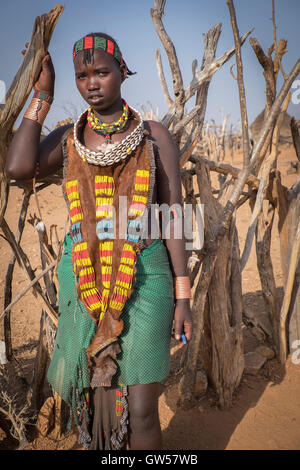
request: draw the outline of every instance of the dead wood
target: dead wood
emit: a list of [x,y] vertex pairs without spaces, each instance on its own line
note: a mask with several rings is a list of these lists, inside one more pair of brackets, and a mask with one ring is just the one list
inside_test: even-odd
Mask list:
[[[202,133],[203,126],[206,110],[208,93],[210,82],[212,77],[210,77],[198,89],[196,97],[196,106],[192,112],[199,106],[200,106],[193,118],[193,127],[189,133],[187,140],[180,148],[180,163],[182,167],[187,160],[187,156],[189,149],[192,150]],[[204,35],[204,51],[201,68],[201,71],[209,67],[215,58],[218,41],[221,33],[221,24],[218,24],[210,29],[207,34]],[[196,75],[196,61],[193,67],[193,74]],[[177,135],[174,128],[173,134]]]
[[4,171],[6,155],[12,136],[13,126],[27,100],[40,71],[42,60],[46,53],[56,24],[64,8],[62,5],[57,5],[47,14],[45,14],[40,17],[36,17],[29,45],[20,67],[8,91],[6,98],[6,103],[0,114],[0,206],[1,210],[0,219],[0,226],[1,226],[7,203],[9,183]]
[[289,191],[281,182],[280,173],[276,170],[273,189],[276,205],[276,209],[278,213],[278,229],[280,237],[280,244],[281,262],[283,277],[283,283],[285,288],[283,305],[281,306],[280,321],[280,329],[278,330],[280,345],[280,360],[285,362],[287,354],[291,352],[291,348],[294,341],[299,339],[300,319],[300,291],[299,286],[300,272],[299,251],[297,256],[297,243],[300,215],[300,176],[293,187]]
[[[46,267],[44,270],[29,283],[14,299],[3,311],[0,316],[0,321],[4,316],[31,288],[36,288],[36,285],[41,278],[45,276],[45,274],[56,266],[57,262],[58,261],[54,261]],[[57,314],[56,312],[51,305],[43,292],[38,290],[39,293],[46,304],[48,308],[47,314],[51,317],[52,321],[57,325]]]
[[162,88],[165,99],[169,107],[173,105],[174,101],[171,99],[165,77],[162,64],[160,51],[161,50],[157,49],[156,54],[156,61],[158,73]]
[[292,117],[290,125],[291,126],[291,130],[293,141],[294,146],[297,158],[300,163],[300,136],[298,127],[296,124],[294,117]]
[[[194,74],[193,78],[189,85],[184,89],[184,97],[185,103],[189,101],[197,92],[201,85],[208,80],[234,55],[235,51],[235,47],[233,46],[221,56],[215,60],[201,71],[196,70]],[[175,103],[168,111],[161,121],[169,129],[174,119],[175,111]],[[253,31],[251,30],[245,33],[241,39],[241,44],[243,44],[251,33]]]
[[165,49],[166,53],[168,57],[170,68],[172,74],[173,90],[174,95],[175,99],[175,116],[174,126],[182,119],[184,112],[184,94],[183,81],[182,76],[177,57],[175,48],[173,43],[166,31],[162,21],[162,17],[164,13],[164,8],[166,0],[154,0],[154,8],[150,10],[151,15],[154,26],[157,33]]
[[289,261],[289,267],[287,279],[285,286],[284,297],[280,313],[280,358],[281,363],[284,364],[286,360],[287,354],[286,322],[291,302],[292,294],[295,278],[297,268],[299,263],[300,243],[300,218],[298,224],[296,231],[294,240],[292,246]]
[[226,0],[229,9],[234,39],[236,52],[237,80],[239,92],[240,108],[241,112],[242,128],[243,155],[244,161],[243,166],[249,165],[250,155],[250,148],[248,126],[248,122],[246,102],[244,82],[243,73],[243,66],[241,56],[241,45],[237,23],[234,5],[232,0]]
[[[202,161],[209,167],[210,171],[214,171],[224,175],[232,175],[236,180],[241,170],[228,164],[221,162],[217,162],[210,160],[198,156],[193,154],[190,159],[194,164],[198,161]],[[250,173],[245,183],[253,189],[258,189],[260,180],[255,176]],[[192,169],[191,172],[196,173],[196,169]]]
[[[4,309],[10,304],[12,297],[12,282],[14,269],[16,260],[16,256],[13,251],[8,265],[5,281],[4,296]],[[16,235],[16,243],[20,244],[25,224],[27,212],[31,195],[31,191],[25,191],[19,217],[18,226],[18,231]],[[4,321],[4,333],[6,354],[7,360],[11,360],[12,356],[12,346],[11,331],[10,310],[8,310],[5,316]]]
[[272,142],[272,150],[268,157],[264,162],[263,167],[261,171],[260,178],[260,182],[255,202],[250,221],[245,243],[241,261],[241,269],[243,270],[246,264],[249,257],[255,232],[259,216],[261,212],[263,202],[266,196],[267,189],[269,185],[269,178],[270,172],[272,168],[276,162],[278,155],[278,144],[280,132],[281,125],[283,120],[284,114],[288,106],[290,99],[290,95],[288,94],[283,105],[281,113],[277,121],[274,132]]
[[42,311],[40,322],[40,330],[37,351],[34,364],[33,371],[31,386],[28,392],[27,397],[27,401],[30,405],[32,409],[38,411],[41,407],[43,403],[44,395],[43,391],[46,374],[46,370],[48,362],[48,356],[46,330],[46,315],[44,311]]
[[[199,299],[194,298],[193,311],[196,315],[195,305],[200,309],[197,312],[198,318],[196,318],[195,330],[200,328],[200,331],[196,331],[192,339],[190,346],[190,350],[185,373],[180,385],[180,403],[184,404],[189,402],[191,398],[196,370],[195,367],[196,356],[199,351],[199,346],[203,324],[203,315],[206,295],[210,284],[221,244],[228,235],[233,215],[244,187],[253,167],[259,160],[260,154],[270,130],[276,121],[281,109],[282,104],[294,80],[300,71],[300,61],[299,59],[286,79],[280,91],[273,104],[261,130],[257,141],[253,150],[250,164],[248,164],[248,159],[244,157],[244,162],[243,167],[238,176],[220,216],[219,216],[213,231],[213,238],[206,241],[206,254],[203,259],[201,272],[197,288],[195,294],[199,295]],[[222,404],[227,407],[230,402],[230,395],[225,388],[222,397]]]

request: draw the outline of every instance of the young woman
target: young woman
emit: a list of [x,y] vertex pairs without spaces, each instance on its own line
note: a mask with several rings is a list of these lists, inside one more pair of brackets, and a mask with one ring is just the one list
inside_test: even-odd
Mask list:
[[[41,128],[54,96],[55,72],[49,53],[44,58],[32,101],[12,142],[7,156],[6,171],[9,177],[17,179],[43,178],[64,166],[63,191],[70,214],[70,232],[64,240],[64,251],[58,267],[59,293],[59,318],[56,344],[47,377],[51,385],[70,406],[71,415],[79,427],[79,441],[88,449],[121,449],[128,443],[130,449],[162,449],[162,442],[158,411],[159,384],[169,373],[171,335],[182,342],[182,333],[189,342],[192,332],[192,324],[190,306],[190,292],[184,236],[175,236],[176,229],[183,226],[182,199],[178,151],[167,129],[158,122],[142,120],[138,112],[129,106],[121,96],[121,85],[130,72],[114,39],[102,33],[91,33],[75,43],[73,51],[76,86],[89,107],[74,125],[63,126],[53,131],[40,143]],[[155,204],[171,208],[163,213],[163,222],[170,232],[165,238],[153,229]]]

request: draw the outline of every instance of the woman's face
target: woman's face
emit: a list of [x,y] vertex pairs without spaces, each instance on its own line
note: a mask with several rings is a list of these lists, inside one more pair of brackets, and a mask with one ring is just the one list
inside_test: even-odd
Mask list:
[[83,62],[84,53],[82,52],[78,53],[74,62],[76,84],[79,91],[84,100],[96,111],[103,111],[111,107],[116,101],[120,99],[121,93],[120,91],[121,85],[126,76],[126,67],[123,65],[118,65],[113,56],[103,51],[95,50],[93,62],[85,64]]

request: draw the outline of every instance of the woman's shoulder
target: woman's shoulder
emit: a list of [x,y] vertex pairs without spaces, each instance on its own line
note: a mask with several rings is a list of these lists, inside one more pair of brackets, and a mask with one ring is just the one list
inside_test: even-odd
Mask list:
[[161,122],[152,120],[148,120],[144,121],[144,126],[145,128],[149,133],[152,138],[159,143],[160,140],[163,139],[170,138],[171,136],[168,130]]
[[177,154],[178,150],[176,146],[172,136],[168,129],[160,122],[156,121],[148,120],[144,122],[144,127],[149,133],[150,138],[157,147],[160,155],[160,159],[169,159],[178,158]]

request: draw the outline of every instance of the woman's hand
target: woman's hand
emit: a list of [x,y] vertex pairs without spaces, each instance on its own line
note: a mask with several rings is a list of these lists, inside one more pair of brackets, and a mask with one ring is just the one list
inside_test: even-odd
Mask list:
[[34,88],[44,92],[52,96],[54,96],[55,73],[55,72],[51,57],[49,53],[47,53],[43,59],[42,62],[41,66],[41,70],[37,81],[34,86]]
[[183,299],[181,300],[176,300],[174,316],[173,328],[174,332],[173,335],[175,339],[181,341],[180,345],[178,349],[180,349],[184,344],[181,336],[183,332],[185,336],[188,343],[192,336],[192,315],[190,307],[190,299]]

